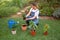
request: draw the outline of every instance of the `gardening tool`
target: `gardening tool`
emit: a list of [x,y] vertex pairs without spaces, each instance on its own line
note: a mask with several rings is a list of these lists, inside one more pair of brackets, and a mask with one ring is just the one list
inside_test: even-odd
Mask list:
[[11,18],[8,22],[8,25],[10,29],[12,28],[15,23],[16,25],[16,22],[12,19]]

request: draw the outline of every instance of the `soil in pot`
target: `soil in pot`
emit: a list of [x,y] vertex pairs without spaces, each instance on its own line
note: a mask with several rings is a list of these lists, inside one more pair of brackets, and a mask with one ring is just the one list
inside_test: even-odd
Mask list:
[[48,35],[48,31],[45,31],[44,34],[46,37]]
[[31,32],[30,32],[32,36],[35,36],[36,35],[36,31],[35,30],[31,30]]
[[22,25],[22,30],[25,31],[27,30],[27,25]]

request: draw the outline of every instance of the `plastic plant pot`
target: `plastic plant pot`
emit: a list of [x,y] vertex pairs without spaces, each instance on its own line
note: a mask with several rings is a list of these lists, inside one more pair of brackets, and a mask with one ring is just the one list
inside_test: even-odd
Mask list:
[[48,35],[48,31],[45,31],[44,34],[46,37]]
[[36,31],[35,30],[31,30],[30,32],[32,36],[35,36],[36,35]]
[[25,25],[22,25],[22,30],[25,31],[27,30],[27,25],[23,24]]
[[23,20],[27,19],[25,18],[27,17],[23,17]]
[[11,31],[14,36],[16,34],[16,30],[13,30]]

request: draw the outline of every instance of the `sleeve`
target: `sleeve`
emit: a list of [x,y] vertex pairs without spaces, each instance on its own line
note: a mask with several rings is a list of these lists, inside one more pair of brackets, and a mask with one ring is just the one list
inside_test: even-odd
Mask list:
[[39,10],[35,12],[35,16],[38,16],[39,14]]
[[26,16],[27,17],[32,10],[32,7],[29,12]]
[[33,11],[32,10],[32,8],[31,8],[29,12]]

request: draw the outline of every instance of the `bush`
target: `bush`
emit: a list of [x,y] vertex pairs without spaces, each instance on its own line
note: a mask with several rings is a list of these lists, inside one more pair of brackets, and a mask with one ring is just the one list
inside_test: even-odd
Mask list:
[[60,8],[58,8],[54,11],[53,15],[54,17],[59,18],[60,18]]
[[40,10],[41,11],[41,15],[50,16],[52,15],[53,9],[50,7],[45,7]]
[[51,16],[54,11],[54,8],[49,5],[49,3],[45,3],[47,2],[43,3],[39,3],[39,8],[41,12],[40,15],[49,16]]
[[0,17],[11,16],[9,15],[14,14],[18,11],[19,11],[19,7],[16,6],[16,4],[15,6],[13,2],[5,1],[4,1],[0,3]]
[[25,6],[29,5],[29,2],[33,0],[13,0],[13,3],[17,6],[21,8],[25,7]]
[[15,14],[19,9],[20,8],[16,7],[12,6],[14,7],[1,7],[0,10],[0,17],[10,16],[11,14]]

